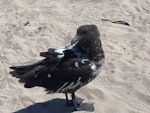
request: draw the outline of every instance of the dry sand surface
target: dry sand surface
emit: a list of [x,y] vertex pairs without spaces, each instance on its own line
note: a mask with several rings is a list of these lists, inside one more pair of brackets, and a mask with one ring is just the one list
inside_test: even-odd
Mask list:
[[[106,57],[105,65],[100,75],[92,82],[78,91],[77,92],[77,96],[83,99],[85,110],[75,112],[78,113],[85,113],[89,112],[96,113],[150,113],[150,0],[0,0],[0,113],[10,113],[14,112],[17,113],[72,113],[72,107],[66,107],[65,102],[65,96],[62,94],[55,94],[47,95],[43,88],[36,87],[31,89],[25,89],[22,84],[18,83],[18,79],[11,77],[9,73],[9,67],[13,65],[21,65],[25,63],[27,64],[40,60],[39,53],[43,51],[47,51],[48,48],[53,47],[59,47],[68,44],[76,32],[76,30],[80,25],[87,24],[96,24],[100,30],[102,42]],[[100,19],[109,19],[113,21],[117,21],[120,20],[128,22],[130,26],[112,23],[108,21],[103,21]],[[92,103],[94,107],[94,111],[92,111]]]

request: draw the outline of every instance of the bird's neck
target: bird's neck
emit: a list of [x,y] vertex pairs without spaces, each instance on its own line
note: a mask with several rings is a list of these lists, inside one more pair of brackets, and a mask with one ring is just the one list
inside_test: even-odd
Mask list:
[[103,58],[104,58],[104,53],[101,46],[101,43],[99,38],[98,38],[94,40],[84,40],[82,43],[82,41],[77,44],[76,46],[81,53],[86,54],[88,59],[91,60],[97,61]]

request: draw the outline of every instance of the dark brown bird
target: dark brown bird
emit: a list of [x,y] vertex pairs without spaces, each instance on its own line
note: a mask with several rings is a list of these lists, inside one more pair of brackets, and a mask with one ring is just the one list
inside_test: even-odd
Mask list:
[[62,48],[53,49],[53,48],[48,49],[48,50],[49,51],[40,53],[40,56],[45,57],[44,59],[36,63],[30,65],[22,66],[17,66],[9,67],[14,70],[10,72],[13,76],[19,78],[19,82],[24,83],[24,87],[27,88],[31,88],[36,86],[45,87],[49,94],[50,93],[64,93],[66,96],[67,104],[69,104],[68,95],[66,95],[70,93],[72,97],[72,103],[74,107],[75,110],[78,110],[78,106],[75,100],[75,92],[80,88],[92,81],[99,73],[101,70],[102,66],[104,63],[104,54],[99,36],[100,36],[99,32],[96,26],[94,25],[83,25],[78,28],[77,31],[75,38],[72,40],[70,45]]

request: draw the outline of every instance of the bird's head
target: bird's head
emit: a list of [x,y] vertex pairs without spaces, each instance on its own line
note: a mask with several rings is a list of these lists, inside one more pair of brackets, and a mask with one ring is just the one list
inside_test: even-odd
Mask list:
[[95,26],[97,25],[82,25],[84,26],[80,26],[77,30],[77,32],[75,38],[73,38],[73,40],[71,42],[72,46],[74,43],[76,47],[81,53],[86,54],[89,59],[93,59],[97,57],[98,55],[101,56],[99,55],[104,53],[103,52],[101,45],[101,40],[99,39],[100,35],[97,27]]
[[98,29],[97,29],[96,25],[82,25],[84,26],[80,26],[77,30],[77,32],[74,38],[72,39],[71,44],[73,44],[79,41],[90,41],[91,39],[91,41],[95,39],[96,38],[98,38],[100,34],[99,33]]

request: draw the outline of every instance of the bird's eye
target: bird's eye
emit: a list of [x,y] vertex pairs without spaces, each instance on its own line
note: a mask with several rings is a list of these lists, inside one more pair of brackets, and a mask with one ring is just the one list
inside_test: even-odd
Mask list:
[[83,35],[88,33],[86,32],[88,31],[82,31],[81,34],[83,34]]
[[77,35],[81,36],[86,34],[89,33],[85,30],[78,30],[77,33]]

